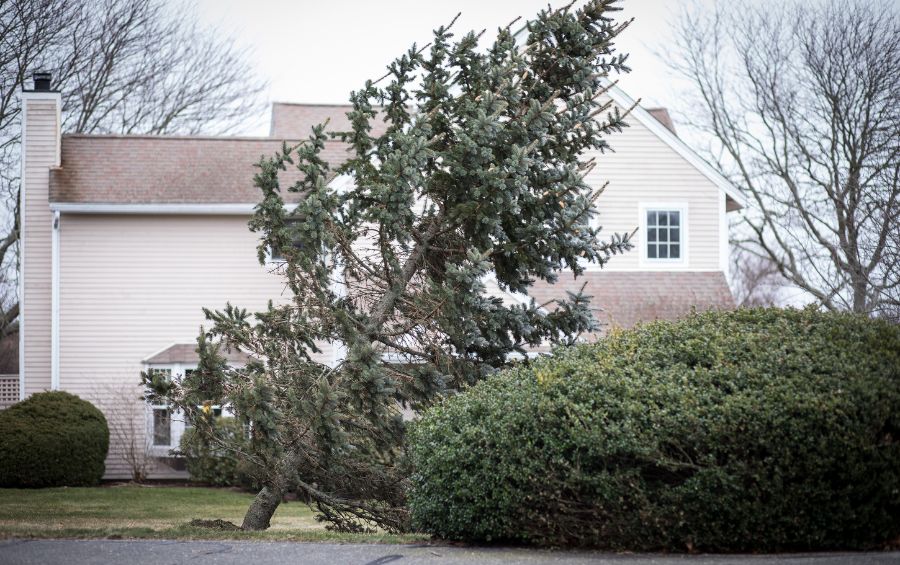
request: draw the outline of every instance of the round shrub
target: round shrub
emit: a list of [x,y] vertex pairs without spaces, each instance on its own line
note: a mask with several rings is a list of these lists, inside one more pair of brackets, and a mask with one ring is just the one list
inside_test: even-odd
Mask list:
[[880,544],[900,534],[900,327],[862,317],[805,310],[758,309],[694,315],[681,321],[651,323],[632,330],[614,332],[597,343],[556,350],[552,356],[497,375],[431,409],[411,430],[409,452],[415,470],[408,495],[414,525],[442,537],[475,541],[509,541],[555,545],[586,545],[618,549],[715,550],[723,551],[862,548]]
[[97,484],[103,477],[109,444],[109,432],[107,422],[102,412],[90,403],[66,392],[56,391],[35,394],[0,413],[0,486],[34,488],[57,486],[83,486]]

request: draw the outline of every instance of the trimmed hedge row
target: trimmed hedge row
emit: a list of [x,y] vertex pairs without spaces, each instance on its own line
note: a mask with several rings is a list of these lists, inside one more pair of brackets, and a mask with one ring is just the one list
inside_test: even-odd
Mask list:
[[408,499],[415,526],[448,539],[596,546],[617,549],[718,550],[722,551],[866,548],[900,536],[900,327],[862,317],[805,310],[760,309],[695,315],[678,322],[657,322],[627,331],[617,331],[595,344],[557,350],[552,357],[499,374],[431,409],[411,430],[409,451],[415,470]]
[[0,413],[0,486],[34,488],[57,486],[85,486],[98,484],[103,475],[109,444],[109,432],[106,420],[102,412],[90,403],[66,392],[56,391],[35,394]]

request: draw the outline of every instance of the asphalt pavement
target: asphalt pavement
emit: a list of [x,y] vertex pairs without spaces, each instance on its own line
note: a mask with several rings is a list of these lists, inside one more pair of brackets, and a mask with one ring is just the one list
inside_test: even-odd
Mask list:
[[481,548],[429,545],[393,545],[272,542],[109,540],[0,540],[0,565],[92,565],[96,564],[149,565],[196,564],[235,565],[403,565],[420,563],[430,565],[525,565],[547,564],[581,565],[874,565],[900,564],[900,552],[792,554],[768,555],[682,555],[618,554],[578,551],[549,551],[519,548]]

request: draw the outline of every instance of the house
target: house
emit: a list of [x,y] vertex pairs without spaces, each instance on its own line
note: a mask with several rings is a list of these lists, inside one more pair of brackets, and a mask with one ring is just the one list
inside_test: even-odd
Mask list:
[[[252,311],[281,296],[283,283],[270,266],[260,266],[256,256],[257,236],[248,230],[247,221],[259,196],[252,184],[253,165],[261,155],[274,153],[284,140],[305,139],[312,125],[330,117],[333,130],[346,126],[345,107],[278,103],[273,106],[271,136],[262,138],[71,135],[60,134],[60,96],[44,83],[23,95],[19,398],[48,389],[63,389],[94,401],[107,413],[113,436],[106,477],[130,477],[128,449],[145,449],[150,456],[166,457],[185,427],[164,406],[148,407],[137,401],[139,372],[151,368],[182,375],[198,362],[193,343],[204,318],[201,307],[219,307],[230,301]],[[616,152],[598,156],[598,166],[587,180],[593,184],[611,183],[598,202],[604,233],[637,231],[634,250],[576,280],[564,275],[557,284],[536,286],[532,294],[539,303],[586,283],[601,322],[629,326],[640,320],[679,317],[694,308],[732,308],[733,301],[726,283],[728,267],[727,213],[743,206],[743,196],[678,138],[665,110],[648,111],[637,107],[629,120],[632,126],[610,140]],[[342,144],[329,142],[325,154],[334,163],[345,157]],[[151,471],[155,477],[178,475],[177,466],[157,463]],[[623,109],[633,102],[614,86],[609,95]],[[319,357],[322,362],[336,362],[340,348],[325,347]],[[144,439],[134,442],[122,440],[137,435]]]

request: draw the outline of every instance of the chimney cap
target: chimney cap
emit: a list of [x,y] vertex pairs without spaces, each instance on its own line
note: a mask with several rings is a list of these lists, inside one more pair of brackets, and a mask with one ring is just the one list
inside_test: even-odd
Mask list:
[[40,70],[33,72],[32,77],[34,86],[33,87],[33,91],[38,92],[51,92],[52,73],[48,71]]

